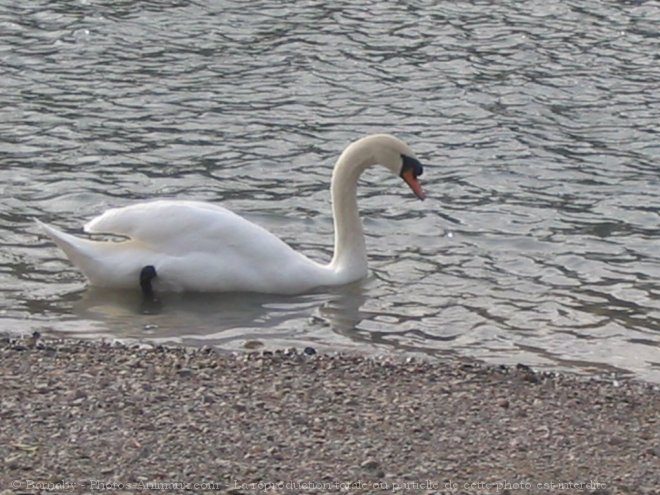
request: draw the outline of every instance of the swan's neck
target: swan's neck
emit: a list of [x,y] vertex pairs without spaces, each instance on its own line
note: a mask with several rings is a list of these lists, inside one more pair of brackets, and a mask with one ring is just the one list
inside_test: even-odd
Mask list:
[[365,242],[362,225],[358,212],[357,203],[357,182],[362,172],[369,166],[373,164],[371,157],[366,157],[350,146],[340,157],[334,169],[332,178],[331,191],[335,233],[334,254],[330,266],[337,276],[351,280],[356,280],[367,275],[367,259]]

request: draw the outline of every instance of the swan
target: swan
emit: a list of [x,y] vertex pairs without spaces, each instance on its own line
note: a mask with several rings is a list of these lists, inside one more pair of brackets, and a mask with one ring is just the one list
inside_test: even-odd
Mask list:
[[156,200],[109,210],[84,225],[84,231],[91,234],[112,234],[126,237],[124,241],[98,241],[80,238],[60,231],[37,220],[41,228],[82,272],[93,286],[121,289],[141,289],[146,296],[154,292],[250,292],[280,294],[298,294],[322,287],[345,285],[367,276],[367,259],[362,224],[358,213],[356,193],[358,178],[370,166],[379,164],[402,178],[420,200],[426,197],[418,180],[424,169],[410,148],[400,140],[385,133],[367,136],[352,143],[343,151],[334,167],[331,182],[331,193],[335,235],[333,256],[329,264],[321,264],[296,251],[270,232],[223,207],[204,202],[181,200]]

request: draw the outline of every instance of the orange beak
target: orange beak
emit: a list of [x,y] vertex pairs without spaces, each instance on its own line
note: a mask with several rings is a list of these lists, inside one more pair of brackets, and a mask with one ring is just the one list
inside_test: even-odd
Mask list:
[[425,194],[417,178],[414,173],[413,169],[407,169],[402,172],[401,176],[411,189],[418,199],[425,200]]

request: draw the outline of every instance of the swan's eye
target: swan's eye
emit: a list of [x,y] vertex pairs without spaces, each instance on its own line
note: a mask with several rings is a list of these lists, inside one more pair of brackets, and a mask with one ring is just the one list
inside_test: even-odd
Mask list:
[[421,163],[416,159],[406,155],[402,155],[403,164],[400,175],[403,176],[404,172],[411,170],[415,179],[423,174],[423,167]]

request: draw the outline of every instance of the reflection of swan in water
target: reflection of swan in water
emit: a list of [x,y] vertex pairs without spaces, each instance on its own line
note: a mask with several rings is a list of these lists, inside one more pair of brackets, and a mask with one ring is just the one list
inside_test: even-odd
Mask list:
[[354,330],[367,314],[361,312],[360,309],[367,300],[366,291],[362,284],[351,284],[353,285],[343,287],[341,291],[337,290],[318,307],[317,312],[314,316],[315,320],[328,326],[337,334],[347,336]]
[[[89,321],[94,337],[104,337],[152,342],[180,342],[195,346],[208,345],[229,349],[239,349],[245,341],[252,340],[277,346],[298,347],[310,345],[331,349],[339,334],[349,337],[351,329],[356,327],[361,318],[360,307],[366,300],[365,290],[360,282],[328,291],[298,296],[278,296],[249,293],[206,294],[202,293],[162,294],[160,307],[150,308],[147,314],[131,292],[96,288],[88,288],[73,305],[73,312],[79,320]],[[349,344],[342,339],[344,348]]]
[[76,324],[70,326],[78,337],[108,338],[152,344],[182,344],[194,347],[206,345],[229,351],[265,348],[273,349],[314,347],[320,351],[357,351],[361,353],[404,352],[422,353],[438,357],[454,353],[449,351],[428,344],[432,341],[452,341],[456,336],[444,337],[429,335],[418,329],[405,328],[403,321],[395,326],[379,323],[380,317],[401,318],[397,315],[363,308],[368,299],[370,283],[358,282],[327,291],[298,296],[278,296],[249,293],[206,294],[200,293],[164,294],[160,308],[150,308],[151,312],[147,314],[131,292],[94,288],[72,294],[76,300],[71,302]]
[[[357,350],[364,352],[385,352],[398,351],[438,353],[438,349],[428,349],[420,341],[448,341],[456,338],[432,336],[415,329],[384,329],[378,321],[382,316],[399,317],[376,311],[362,309],[367,301],[369,289],[364,283],[359,282],[327,291],[298,296],[278,296],[248,293],[206,294],[202,293],[164,294],[159,308],[150,308],[147,314],[131,292],[92,288],[76,294],[77,299],[72,308],[78,322],[89,322],[76,325],[76,335],[155,343],[181,343],[195,347],[207,345],[226,350],[242,350],[247,342],[271,348],[311,346],[326,351]],[[420,340],[419,345],[412,344],[411,340]]]

